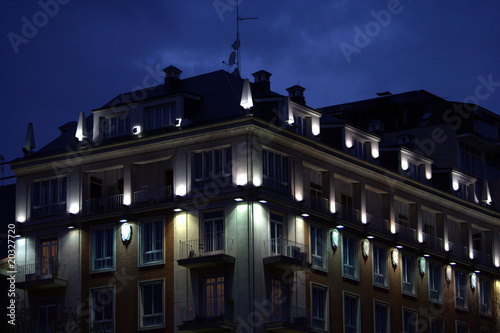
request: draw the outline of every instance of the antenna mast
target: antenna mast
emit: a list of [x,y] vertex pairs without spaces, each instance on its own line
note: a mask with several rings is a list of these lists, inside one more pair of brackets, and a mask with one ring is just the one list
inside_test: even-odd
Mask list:
[[236,6],[236,20],[237,26],[236,41],[231,45],[234,50],[230,55],[228,62],[223,61],[223,63],[231,67],[236,63],[236,68],[233,73],[240,77],[241,69],[240,40],[239,26],[239,22],[243,20],[250,20],[259,19],[256,17],[239,17],[239,1],[237,1]]

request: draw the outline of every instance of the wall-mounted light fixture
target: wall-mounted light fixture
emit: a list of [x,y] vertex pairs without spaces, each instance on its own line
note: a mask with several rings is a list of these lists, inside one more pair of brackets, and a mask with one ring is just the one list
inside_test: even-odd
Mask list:
[[366,260],[368,258],[370,249],[370,241],[368,239],[364,239],[362,242],[362,254],[364,259]]
[[474,272],[470,274],[470,281],[471,289],[473,292],[476,288],[477,284],[477,277],[476,272],[475,274]]
[[452,266],[450,265],[446,265],[445,270],[445,279],[448,285],[451,282],[452,278]]
[[137,135],[141,134],[142,130],[141,126],[137,125],[138,126],[134,126],[132,129],[132,134]]
[[399,253],[398,249],[393,249],[391,252],[391,257],[392,265],[395,269],[398,265],[399,261]]
[[126,243],[129,242],[130,242],[132,233],[132,226],[128,223],[123,223],[120,229],[122,242]]
[[331,238],[332,248],[335,252],[337,250],[339,243],[339,238],[340,234],[338,230],[339,229],[333,229],[331,233]]
[[426,261],[425,257],[421,257],[419,260],[419,272],[421,276],[425,275],[426,269]]

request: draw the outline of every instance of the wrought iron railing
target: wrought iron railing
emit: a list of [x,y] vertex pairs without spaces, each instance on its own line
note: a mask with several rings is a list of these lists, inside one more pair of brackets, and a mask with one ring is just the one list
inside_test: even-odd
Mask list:
[[65,264],[62,264],[58,261],[47,260],[41,263],[35,263],[23,265],[17,265],[16,282],[26,282],[38,280],[45,280],[55,278],[62,278],[64,275]]
[[207,238],[184,241],[180,241],[180,258],[185,259],[212,255],[221,254],[233,255],[232,250],[233,243],[233,239],[222,236],[217,237],[207,237]]
[[182,325],[201,325],[209,323],[213,323],[227,321],[233,321],[233,306],[226,301],[225,298],[221,297],[214,300],[201,300],[199,307],[191,304],[187,304],[180,307],[180,317]]
[[133,205],[137,207],[143,207],[155,205],[173,201],[173,185],[165,186],[154,186],[144,186],[141,190],[133,192]]
[[87,215],[93,215],[107,212],[114,211],[121,209],[123,204],[123,194],[119,194],[101,198],[97,198],[89,199],[85,201],[85,209],[84,213]]
[[270,308],[269,315],[265,319],[265,323],[287,323],[295,325],[304,328],[309,328],[310,324],[309,313],[306,309],[298,308],[299,307],[288,306],[286,303],[276,304],[273,303]]
[[264,244],[265,254],[266,257],[272,256],[276,256],[280,255],[285,256],[305,262],[309,261],[308,260],[308,252],[307,247],[303,244],[283,238],[279,237],[280,238],[275,238],[264,240]]

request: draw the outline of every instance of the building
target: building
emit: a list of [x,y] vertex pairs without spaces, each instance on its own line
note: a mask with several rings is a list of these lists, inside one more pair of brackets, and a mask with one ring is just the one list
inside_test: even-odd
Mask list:
[[[16,175],[16,222],[21,236],[17,241],[18,291],[40,333],[61,319],[61,313],[72,307],[83,322],[70,322],[65,325],[84,325],[110,332],[322,332],[387,332],[498,331],[498,295],[500,291],[500,212],[491,204],[496,199],[484,184],[495,181],[495,176],[483,178],[458,164],[448,164],[412,146],[403,135],[414,137],[427,126],[390,129],[389,120],[395,113],[380,114],[374,119],[332,107],[319,110],[307,106],[303,86],[291,86],[286,97],[271,91],[271,73],[262,70],[253,74],[253,83],[221,70],[185,79],[177,67],[165,67],[165,84],[119,95],[85,118],[61,126],[58,138],[36,152],[31,144],[32,130],[28,130],[24,157],[10,164]],[[487,152],[498,157],[498,136]],[[481,186],[485,195],[475,198],[476,186]]]

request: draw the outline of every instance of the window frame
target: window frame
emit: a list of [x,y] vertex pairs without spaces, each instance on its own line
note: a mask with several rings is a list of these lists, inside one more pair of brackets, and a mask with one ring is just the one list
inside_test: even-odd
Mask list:
[[[372,271],[373,285],[382,288],[389,289],[388,278],[388,264],[389,266],[388,248],[384,246],[374,243],[373,242],[372,248],[373,254],[372,267]],[[384,270],[383,274],[377,273],[376,272],[376,268],[380,269],[379,264],[379,262],[375,259],[379,257],[379,253],[376,249],[384,251],[383,263],[380,264],[382,265]],[[375,278],[375,274],[382,275],[383,275],[384,279],[384,283],[383,284],[377,283]]]
[[430,333],[434,333],[432,330],[432,326],[433,320],[437,320],[441,321],[442,325],[442,331],[438,333],[442,333],[446,332],[445,326],[445,322],[444,317],[431,314],[429,316],[429,331]]
[[[359,240],[354,237],[344,233],[342,233],[342,246],[341,250],[342,258],[342,277],[354,280],[359,281]],[[346,266],[353,266],[353,276],[346,272]],[[349,250],[347,254],[349,261],[353,261],[352,265],[347,265],[345,261],[346,257],[346,252],[345,254],[346,249]],[[345,247],[350,245],[346,241],[346,240],[353,241],[351,250]]]
[[[282,193],[289,194],[291,186],[291,156],[266,148],[262,148],[262,182],[265,187]],[[277,157],[279,157],[279,163],[278,161]]]
[[387,333],[391,332],[391,328],[390,311],[390,303],[382,301],[375,299],[373,299],[373,316],[374,332],[377,333],[377,319],[376,306],[378,305],[383,306],[387,308],[387,314],[386,318],[387,324],[387,329],[385,333]]
[[[442,265],[437,262],[431,261],[429,261],[428,268],[428,275],[429,297],[429,301],[442,304],[443,302],[443,269]],[[439,274],[438,278],[439,288],[438,290],[432,290],[431,287],[431,283],[433,276],[432,276],[434,271],[433,270],[431,266],[437,267],[437,271]],[[437,299],[432,297],[432,293],[437,291],[439,293],[439,297]]]
[[192,182],[191,186],[193,190],[203,191],[210,187],[221,188],[230,185],[233,181],[232,177],[233,173],[233,153],[231,144],[226,146],[216,147],[192,152]]
[[[455,304],[455,308],[458,309],[466,311],[470,310],[469,309],[469,280],[468,282],[469,277],[468,273],[464,271],[456,269],[454,271],[454,280]],[[464,301],[464,306],[460,305],[457,304],[457,300],[459,296],[458,294],[459,288],[463,288],[465,295],[462,297]],[[463,286],[459,286],[459,280],[462,281],[462,279],[458,279],[458,278],[459,273],[463,278],[463,283],[465,283],[465,285]]]
[[[165,221],[164,217],[153,217],[155,218],[150,218],[139,221],[139,238],[138,236],[139,244],[138,248],[139,252],[138,254],[139,260],[139,267],[156,265],[165,264],[165,249],[166,245],[165,228]],[[146,243],[144,239],[145,235],[144,226],[148,224],[153,224],[152,231],[152,238],[155,236],[156,230],[154,226],[157,222],[161,224],[161,235],[162,240],[161,243],[162,247],[161,251],[161,260],[144,261],[145,254],[144,247]],[[158,249],[148,251],[150,252],[160,252]],[[151,242],[154,244],[156,241],[152,239]]]
[[[311,282],[310,289],[311,295],[310,293],[311,305],[311,328],[324,331],[328,331],[329,327],[329,290],[328,286],[323,285]],[[314,317],[314,307],[316,303],[320,304],[320,300],[314,301],[314,289],[324,292],[323,308],[324,318],[318,317]],[[314,320],[323,321],[323,328],[315,327],[314,324]]]
[[458,333],[459,333],[459,327],[461,326],[467,330],[466,332],[469,333],[470,331],[470,327],[469,323],[456,320],[455,323],[455,332]]
[[[58,177],[53,177],[45,179],[36,180],[31,183],[31,192],[30,213],[32,218],[53,216],[53,215],[66,213],[68,205],[67,206],[68,188],[68,181],[66,175]],[[44,183],[49,183],[45,194],[44,191]],[[57,195],[57,201],[54,201],[54,195]],[[57,193],[54,193],[54,185],[56,190]]]
[[114,114],[106,116],[100,117],[100,126],[101,138],[104,139],[122,136],[126,135],[131,133],[131,116],[129,111],[126,111],[119,114]]
[[[143,330],[147,330],[163,328],[165,327],[165,279],[164,278],[160,279],[137,281],[138,299],[138,321],[137,319],[138,326],[138,330],[142,331]],[[161,311],[162,319],[162,323],[157,325],[149,325],[145,326],[143,322],[144,321],[143,314],[144,309],[144,305],[142,301],[143,286],[150,286],[157,285],[161,283],[162,291],[161,295],[162,299],[161,303],[162,305],[162,313]],[[154,299],[152,299],[152,300],[154,304]]]
[[89,289],[89,301],[90,299],[89,309],[90,329],[92,329],[95,323],[95,318],[94,320],[95,315],[94,310],[95,305],[94,302],[94,293],[103,290],[107,290],[111,292],[112,298],[112,322],[113,328],[110,332],[115,332],[116,326],[116,285],[109,285],[105,286],[95,287]]
[[[176,102],[166,102],[168,103],[163,103],[146,107],[144,109],[144,127],[146,131],[150,131],[168,127],[174,127],[176,124]],[[157,117],[158,112],[161,113],[161,120],[159,124]],[[152,117],[151,113],[153,112],[156,114]],[[166,113],[168,113],[168,117],[164,117]],[[164,121],[168,118],[167,122]]]
[[[416,264],[417,266],[416,257],[414,256],[406,253],[402,253],[401,260],[401,286],[402,294],[408,295],[410,296],[417,297],[417,285],[416,287],[417,279],[417,271]],[[411,292],[405,291],[405,283],[407,283],[407,281],[405,281],[405,276],[408,276],[407,271],[405,268],[409,264],[404,260],[407,258],[411,258],[412,262],[411,263],[411,270],[410,275],[412,278],[411,282],[412,290]]]
[[[311,260],[311,264],[313,268],[326,271],[328,267],[327,259],[326,238],[326,229],[318,225],[314,224],[310,224],[309,230],[310,246]],[[321,230],[322,236],[321,242],[318,242],[317,238],[317,234],[316,230],[313,234],[313,229]],[[321,258],[322,266],[315,265],[313,258]],[[321,255],[316,254],[319,251],[313,251],[319,248],[318,244],[321,244]],[[314,241],[313,239],[314,236]]]
[[[406,307],[402,307],[402,332],[405,333],[412,333],[411,331],[407,331],[405,327],[405,312],[411,312],[416,314],[415,327],[415,331],[413,332],[417,333],[418,331],[418,310],[411,308]],[[411,324],[410,322],[409,324]]]
[[[478,301],[479,311],[480,315],[492,317],[490,316],[493,316],[492,305],[493,307],[492,301],[492,297],[491,293],[492,291],[492,287],[491,280],[488,278],[482,277],[478,277],[478,285],[477,283],[478,289]],[[487,283],[489,288],[489,292],[484,292],[482,291],[483,287],[483,283]],[[483,297],[482,296],[487,296],[487,304],[481,302]],[[488,311],[486,312],[481,309],[485,306],[484,305],[488,306]]]
[[343,319],[343,328],[344,332],[348,332],[347,325],[347,319],[346,315],[349,313],[346,310],[346,299],[348,298],[352,299],[356,301],[356,316],[355,320],[356,322],[355,333],[357,333],[361,332],[361,319],[360,296],[357,294],[352,293],[344,291],[342,291],[342,297]]
[[[226,287],[226,276],[223,274],[217,274],[215,275],[204,276],[201,281],[202,287],[200,303],[201,308],[200,312],[204,318],[212,318],[216,317],[225,316],[227,311],[226,306],[227,294]],[[207,289],[210,285],[211,288],[215,287],[216,288],[210,291],[212,295],[216,294],[215,299],[210,302],[207,296]],[[219,286],[222,286],[222,295],[219,294]],[[211,316],[209,316],[209,311],[207,305],[211,306],[210,312]],[[208,279],[216,279],[212,282],[209,282]]]
[[[111,271],[115,271],[116,267],[116,228],[114,224],[106,224],[98,226],[91,227],[90,248],[90,272],[93,273],[107,272]],[[108,230],[109,228],[112,232],[112,238],[113,242],[112,247],[112,253],[111,257],[112,263],[111,267],[108,267],[100,269],[95,268],[96,253],[95,244],[96,240],[95,232],[97,231]]]

